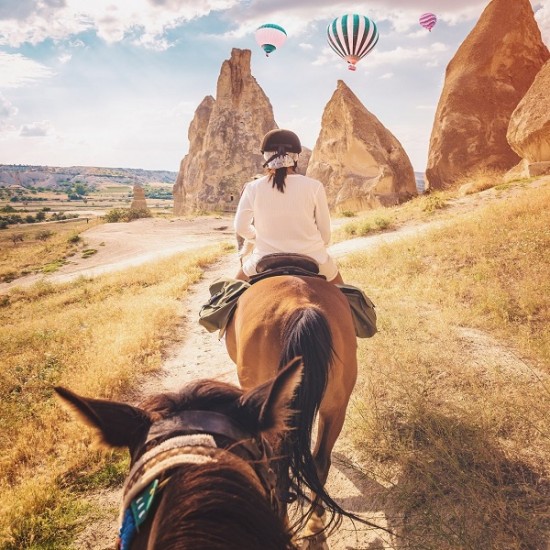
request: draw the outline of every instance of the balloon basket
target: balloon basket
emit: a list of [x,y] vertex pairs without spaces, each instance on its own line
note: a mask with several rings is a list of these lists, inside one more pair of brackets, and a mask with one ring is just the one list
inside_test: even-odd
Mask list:
[[356,66],[354,65],[350,65],[352,64],[348,65],[348,70],[352,71],[356,71]]

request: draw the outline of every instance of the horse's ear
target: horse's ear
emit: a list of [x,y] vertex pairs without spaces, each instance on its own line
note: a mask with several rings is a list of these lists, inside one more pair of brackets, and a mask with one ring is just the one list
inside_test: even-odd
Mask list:
[[152,422],[146,411],[126,404],[113,401],[85,398],[63,387],[54,387],[55,390],[66,406],[79,417],[81,421],[95,429],[100,441],[110,446],[119,447],[127,447],[132,450],[141,442]]
[[241,403],[248,413],[256,417],[258,431],[264,432],[269,431],[280,432],[287,428],[289,420],[293,413],[289,406],[301,382],[303,373],[303,365],[301,357],[297,357],[285,366],[274,379],[246,393],[241,399]]

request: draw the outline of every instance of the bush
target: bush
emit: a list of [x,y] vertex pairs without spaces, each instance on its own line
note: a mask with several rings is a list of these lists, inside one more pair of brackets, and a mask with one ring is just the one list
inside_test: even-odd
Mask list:
[[36,239],[41,241],[45,241],[49,239],[54,233],[50,230],[41,230],[36,233]]
[[84,249],[82,253],[82,258],[85,259],[97,253],[97,249]]
[[146,208],[134,209],[136,208],[125,209],[121,208],[117,208],[111,210],[105,214],[104,218],[107,223],[128,222],[136,219],[143,218],[152,217],[150,210]]

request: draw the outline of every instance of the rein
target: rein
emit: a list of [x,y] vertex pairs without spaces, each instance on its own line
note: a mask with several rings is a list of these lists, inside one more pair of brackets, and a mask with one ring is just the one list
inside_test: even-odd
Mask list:
[[244,430],[231,418],[223,414],[210,411],[182,411],[168,418],[157,421],[151,427],[144,443],[138,451],[139,458],[132,467],[125,481],[119,522],[121,526],[117,546],[118,550],[128,550],[135,535],[146,520],[153,505],[155,497],[170,480],[169,470],[188,464],[198,465],[217,461],[221,451],[229,452],[239,458],[257,481],[258,488],[262,488],[275,512],[281,513],[276,487],[276,475],[268,463],[273,451],[265,440],[256,438]]

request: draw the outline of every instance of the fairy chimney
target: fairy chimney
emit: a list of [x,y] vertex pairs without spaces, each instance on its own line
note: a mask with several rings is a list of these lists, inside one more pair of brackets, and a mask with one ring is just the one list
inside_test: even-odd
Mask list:
[[139,185],[133,185],[133,199],[131,203],[131,209],[146,209],[147,207],[145,195],[143,187]]
[[464,41],[447,67],[444,85],[437,109],[431,136],[426,176],[428,189],[442,189],[472,172],[484,169],[506,170],[517,164],[520,158],[507,141],[506,136],[512,113],[531,85],[535,77],[549,56],[548,48],[544,44],[529,0],[492,0],[482,14],[477,24]]
[[348,210],[359,211],[384,206],[395,205],[408,199],[417,194],[414,171],[411,162],[400,143],[360,101],[343,81],[339,80],[336,89],[324,110],[321,123],[321,130],[312,153],[306,174],[323,182],[326,189],[330,207],[338,211]]
[[233,48],[230,59],[223,62],[217,84],[216,97],[207,96],[199,105],[189,129],[189,151],[182,161],[177,179],[173,189],[175,214],[179,215],[200,210],[234,210],[243,185],[257,174],[263,172],[263,158],[258,148],[265,133],[277,127],[269,100],[250,72],[251,51]]
[[550,59],[538,73],[533,83],[512,114],[507,134],[508,141],[512,148],[528,164],[528,175],[532,176],[550,172]]

